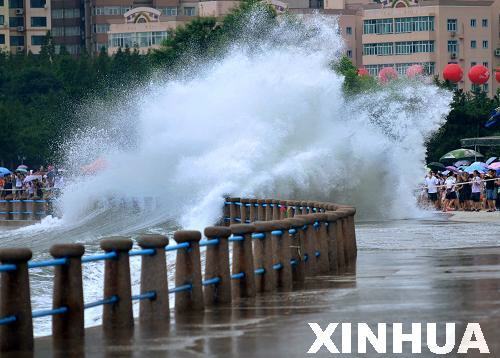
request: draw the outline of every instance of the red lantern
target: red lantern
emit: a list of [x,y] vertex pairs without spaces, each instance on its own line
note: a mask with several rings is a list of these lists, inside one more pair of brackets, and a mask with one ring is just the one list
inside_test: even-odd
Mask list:
[[500,82],[500,67],[498,67],[496,68],[495,77],[497,82]]
[[416,64],[415,65],[409,66],[406,71],[406,73],[407,77],[412,78],[416,78],[414,77],[420,76],[424,74],[424,69],[422,65]]
[[476,65],[472,67],[471,66],[470,72],[469,70],[468,76],[470,80],[473,84],[483,84],[487,82],[489,80],[490,74],[488,70],[485,66],[481,65]]
[[444,69],[443,72],[443,77],[444,79],[454,83],[458,82],[462,79],[463,75],[463,71],[459,65],[457,64],[447,64]]
[[385,67],[381,69],[378,76],[381,83],[386,83],[392,80],[397,79],[398,75],[397,71],[392,67]]
[[359,68],[357,71],[358,76],[369,76],[369,72],[364,68]]

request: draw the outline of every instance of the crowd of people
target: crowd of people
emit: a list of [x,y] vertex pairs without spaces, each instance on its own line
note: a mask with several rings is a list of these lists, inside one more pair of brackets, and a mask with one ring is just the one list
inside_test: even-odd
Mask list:
[[432,171],[426,176],[421,198],[421,202],[433,207],[444,212],[449,211],[473,211],[478,212],[482,210],[489,212],[500,211],[500,177],[497,177],[495,170],[491,169],[485,173],[481,173],[476,170],[472,173],[462,172],[450,172],[446,174],[439,172]]
[[5,200],[40,199],[48,199],[58,194],[64,184],[64,177],[62,171],[56,169],[52,166],[50,166],[46,169],[43,167],[36,171],[24,169],[25,170],[17,170],[9,174],[0,176],[0,199]]

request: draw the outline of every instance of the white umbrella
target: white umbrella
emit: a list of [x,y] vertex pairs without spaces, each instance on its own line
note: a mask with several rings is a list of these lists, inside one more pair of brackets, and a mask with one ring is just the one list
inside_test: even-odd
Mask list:
[[40,180],[40,181],[42,180],[42,176],[40,175],[29,175],[22,181],[25,183],[30,182],[34,180]]

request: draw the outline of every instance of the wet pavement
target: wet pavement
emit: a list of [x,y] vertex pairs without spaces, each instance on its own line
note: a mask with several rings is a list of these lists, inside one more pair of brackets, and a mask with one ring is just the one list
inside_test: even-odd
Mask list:
[[[309,327],[307,322],[317,322],[324,330],[329,322],[353,322],[352,352],[357,352],[356,323],[365,321],[376,334],[377,323],[388,323],[387,338],[387,354],[376,354],[369,343],[366,356],[392,356],[392,322],[403,322],[403,332],[408,333],[412,323],[438,322],[438,344],[444,345],[444,322],[456,322],[456,345],[449,357],[466,356],[500,357],[500,247],[477,248],[384,250],[360,249],[356,271],[337,276],[320,276],[308,279],[304,287],[291,293],[267,294],[232,308],[214,308],[199,314],[174,318],[168,327],[160,327],[149,331],[137,324],[133,334],[122,334],[119,339],[105,339],[99,327],[88,329],[83,352],[73,343],[64,345],[59,354],[53,352],[50,338],[37,338],[35,356],[86,357],[305,357],[316,336]],[[479,322],[491,353],[479,355],[477,350],[470,350],[468,355],[458,355],[457,350],[467,322]],[[422,324],[422,357],[433,357],[426,345],[426,327]],[[331,337],[337,348],[341,348],[340,326]],[[404,343],[402,357],[410,356],[411,344]],[[323,346],[317,356],[332,356]],[[356,353],[342,355],[356,358]]]

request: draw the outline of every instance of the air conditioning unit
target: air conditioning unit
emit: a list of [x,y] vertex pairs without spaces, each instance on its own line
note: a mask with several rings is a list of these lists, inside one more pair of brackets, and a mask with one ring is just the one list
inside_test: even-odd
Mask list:
[[495,56],[500,56],[500,48],[496,48],[498,49],[495,49]]
[[455,53],[451,53],[450,57],[452,58],[450,59],[456,59],[457,58],[457,54]]
[[450,34],[451,37],[455,37],[456,35],[456,31],[451,31]]
[[17,49],[16,47],[17,52],[21,52],[24,51],[24,46],[17,46]]
[[18,32],[24,32],[25,30],[24,26],[18,26],[17,29]]
[[15,12],[16,15],[22,15],[24,14],[24,10],[22,9],[16,9]]

